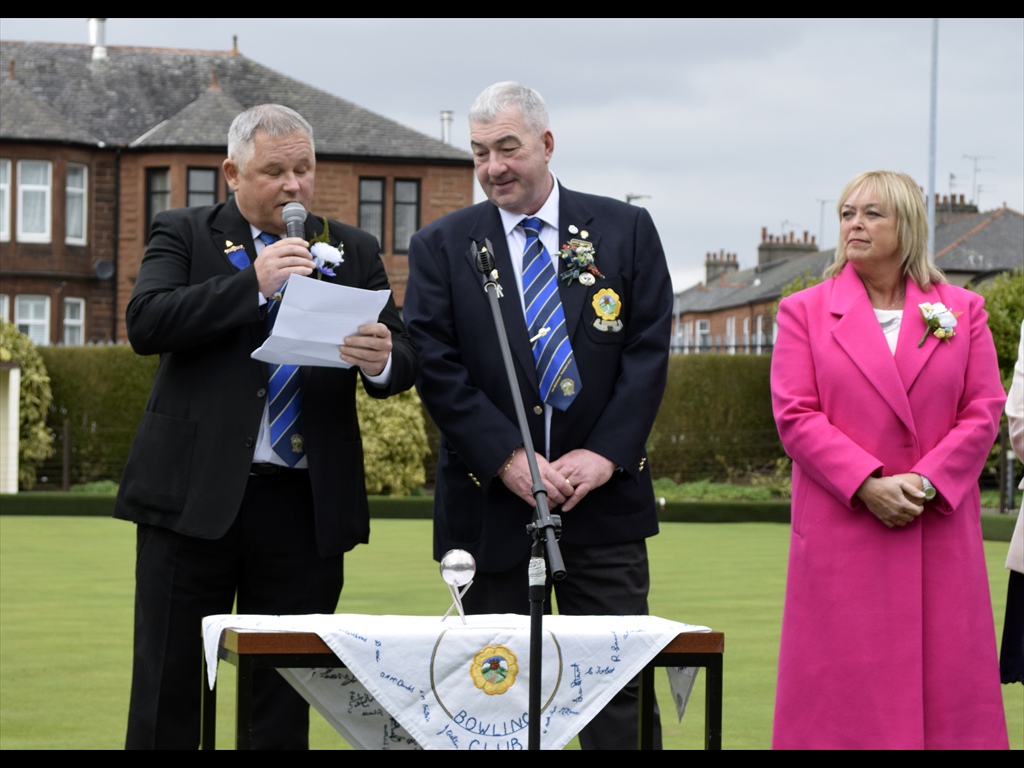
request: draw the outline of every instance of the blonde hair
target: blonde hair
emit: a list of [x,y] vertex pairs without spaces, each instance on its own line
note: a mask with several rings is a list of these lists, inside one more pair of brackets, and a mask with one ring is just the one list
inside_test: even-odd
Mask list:
[[[892,208],[895,213],[900,263],[904,276],[910,276],[922,290],[929,290],[931,282],[943,283],[946,279],[941,271],[930,263],[927,248],[928,235],[927,214],[921,189],[910,175],[889,171],[869,171],[857,175],[846,184],[839,197],[837,211],[841,220],[844,203],[859,189],[866,187],[879,198],[879,202]],[[826,278],[838,276],[848,260],[841,240],[836,249],[834,261],[823,273]]]

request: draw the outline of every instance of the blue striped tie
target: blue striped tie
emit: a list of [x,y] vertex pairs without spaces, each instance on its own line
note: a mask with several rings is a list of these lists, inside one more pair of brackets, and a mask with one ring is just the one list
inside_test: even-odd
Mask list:
[[[269,393],[269,415],[270,437],[273,451],[290,467],[294,467],[304,455],[304,444],[301,414],[301,400],[299,367],[294,365],[279,364],[270,366]],[[268,330],[272,330],[280,303],[278,299],[268,310]],[[258,238],[267,245],[280,239],[275,235],[263,232]]]
[[533,353],[538,377],[540,398],[551,407],[565,411],[582,388],[568,335],[555,272],[550,256],[539,237],[542,224],[538,217],[530,217],[521,222],[526,235],[522,274],[526,322],[533,345]]

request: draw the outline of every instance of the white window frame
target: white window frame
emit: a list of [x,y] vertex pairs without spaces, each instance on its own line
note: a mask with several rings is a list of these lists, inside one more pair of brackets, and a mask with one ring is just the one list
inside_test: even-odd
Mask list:
[[736,352],[736,319],[735,315],[726,316],[726,344],[728,348],[728,354],[734,355]]
[[[190,207],[214,205],[217,201],[217,195],[218,169],[200,166],[189,166],[186,170],[186,206]],[[212,181],[212,189],[206,190],[197,189],[195,185],[201,179]]]
[[10,322],[10,300],[8,294],[2,293],[0,296],[0,320],[6,321]]
[[705,346],[709,352],[712,341],[710,331],[710,319],[699,319],[695,321],[695,350],[699,353]]
[[[50,342],[50,297],[45,295],[19,295],[15,297],[14,322],[20,331],[29,337],[36,346],[48,346]],[[35,308],[42,306],[42,317],[38,317]],[[27,307],[32,307],[31,316],[24,316]]]
[[11,161],[5,158],[0,160],[0,241],[5,242],[9,242],[11,235]]
[[[420,227],[420,219],[422,192],[422,186],[421,179],[395,179],[393,191],[392,220],[393,229],[392,238],[392,252],[396,254],[407,254],[409,249],[411,238]],[[414,192],[414,200],[405,199],[399,200],[400,190],[404,191],[403,198],[409,193]]]
[[[171,172],[169,167],[156,166],[145,168],[146,217],[145,240],[148,244],[155,216],[159,213],[171,209]],[[156,189],[155,184],[158,178],[166,183],[166,188]]]
[[763,324],[764,315],[759,313],[756,317],[756,328],[755,332],[756,344],[756,354],[762,354],[764,341]]
[[[18,160],[17,189],[17,238],[18,242],[37,243],[51,243],[52,233],[52,162],[43,160]],[[26,197],[33,194],[42,194],[43,216],[43,231],[26,231],[25,214],[29,207],[26,203]],[[45,166],[47,180],[45,184],[25,183],[25,169],[29,164]]]
[[384,248],[386,179],[382,177],[360,177],[359,182],[359,204],[358,226],[373,235],[378,241],[379,247]]
[[[65,193],[66,197],[65,212],[65,243],[73,245],[85,245],[87,241],[88,223],[88,166],[80,163],[68,163],[66,177]],[[80,205],[81,211],[82,233],[80,237],[70,235],[70,222],[72,205]],[[72,169],[82,169],[82,187],[71,187],[71,173]]]
[[[85,344],[85,330],[86,302],[84,298],[72,297],[65,297],[64,302],[64,313],[62,335],[62,341],[65,346],[80,346]],[[74,318],[70,316],[71,307],[78,307],[78,317]],[[77,339],[73,338],[69,339],[69,331],[73,331]]]

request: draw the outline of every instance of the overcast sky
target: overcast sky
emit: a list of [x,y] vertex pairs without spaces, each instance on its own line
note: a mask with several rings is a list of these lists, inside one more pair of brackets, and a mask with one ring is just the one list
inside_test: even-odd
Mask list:
[[[440,110],[454,110],[453,144],[468,149],[467,110],[478,92],[494,81],[514,79],[538,89],[547,101],[556,145],[551,168],[568,188],[618,197],[642,194],[664,241],[676,291],[701,281],[707,251],[737,253],[741,267],[754,266],[762,230],[823,233],[822,246],[834,247],[838,231],[834,199],[846,181],[860,171],[883,168],[908,172],[927,189],[932,20],[557,20],[538,22],[519,19],[409,20],[232,19],[107,19],[106,44],[229,51],[234,34],[244,56],[428,134],[440,137]],[[950,192],[972,199],[972,156],[977,156],[977,198],[983,211],[1004,205],[1024,212],[1024,19],[939,21],[936,190]],[[1,19],[2,39],[87,43],[86,19]]]

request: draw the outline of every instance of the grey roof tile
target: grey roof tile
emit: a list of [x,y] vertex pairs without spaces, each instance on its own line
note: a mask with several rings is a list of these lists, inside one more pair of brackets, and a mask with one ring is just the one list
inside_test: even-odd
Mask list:
[[[936,227],[936,265],[948,273],[959,272],[981,273],[1023,268],[1024,264],[1024,215],[1006,207],[995,211],[975,214]],[[780,296],[782,287],[807,271],[819,278],[834,258],[834,249],[748,269],[727,272],[709,286],[697,285],[677,294],[676,313],[707,312],[774,300]]]
[[[231,99],[242,109],[261,103],[276,102],[295,108],[312,124],[319,156],[388,158],[471,164],[470,154],[350,102],[275,71],[237,53],[107,46],[107,59],[92,61],[92,46],[0,40],[0,62],[14,61],[14,79],[43,106],[63,115],[64,123],[36,115],[20,101],[21,126],[1,133],[0,138],[34,138],[127,146],[135,142],[148,146],[208,146]],[[222,93],[218,98],[209,91],[215,73]],[[226,127],[217,146],[226,146]]]
[[96,145],[99,141],[55,109],[42,102],[19,82],[6,79],[0,82],[0,138],[10,140],[42,140],[63,141]]
[[239,102],[216,87],[211,87],[181,110],[130,143],[134,147],[200,146],[221,147],[225,145],[227,132],[234,118],[245,109]]
[[755,267],[726,273],[709,286],[698,285],[677,294],[676,312],[711,312],[730,307],[740,306],[777,299],[781,294],[781,288],[807,271],[813,276],[819,277],[834,258],[834,250],[805,255],[786,261],[778,261]]
[[1024,267],[1024,215],[1007,207],[993,211],[976,214],[936,229],[936,265],[947,272],[987,272],[995,270],[1019,269]]

